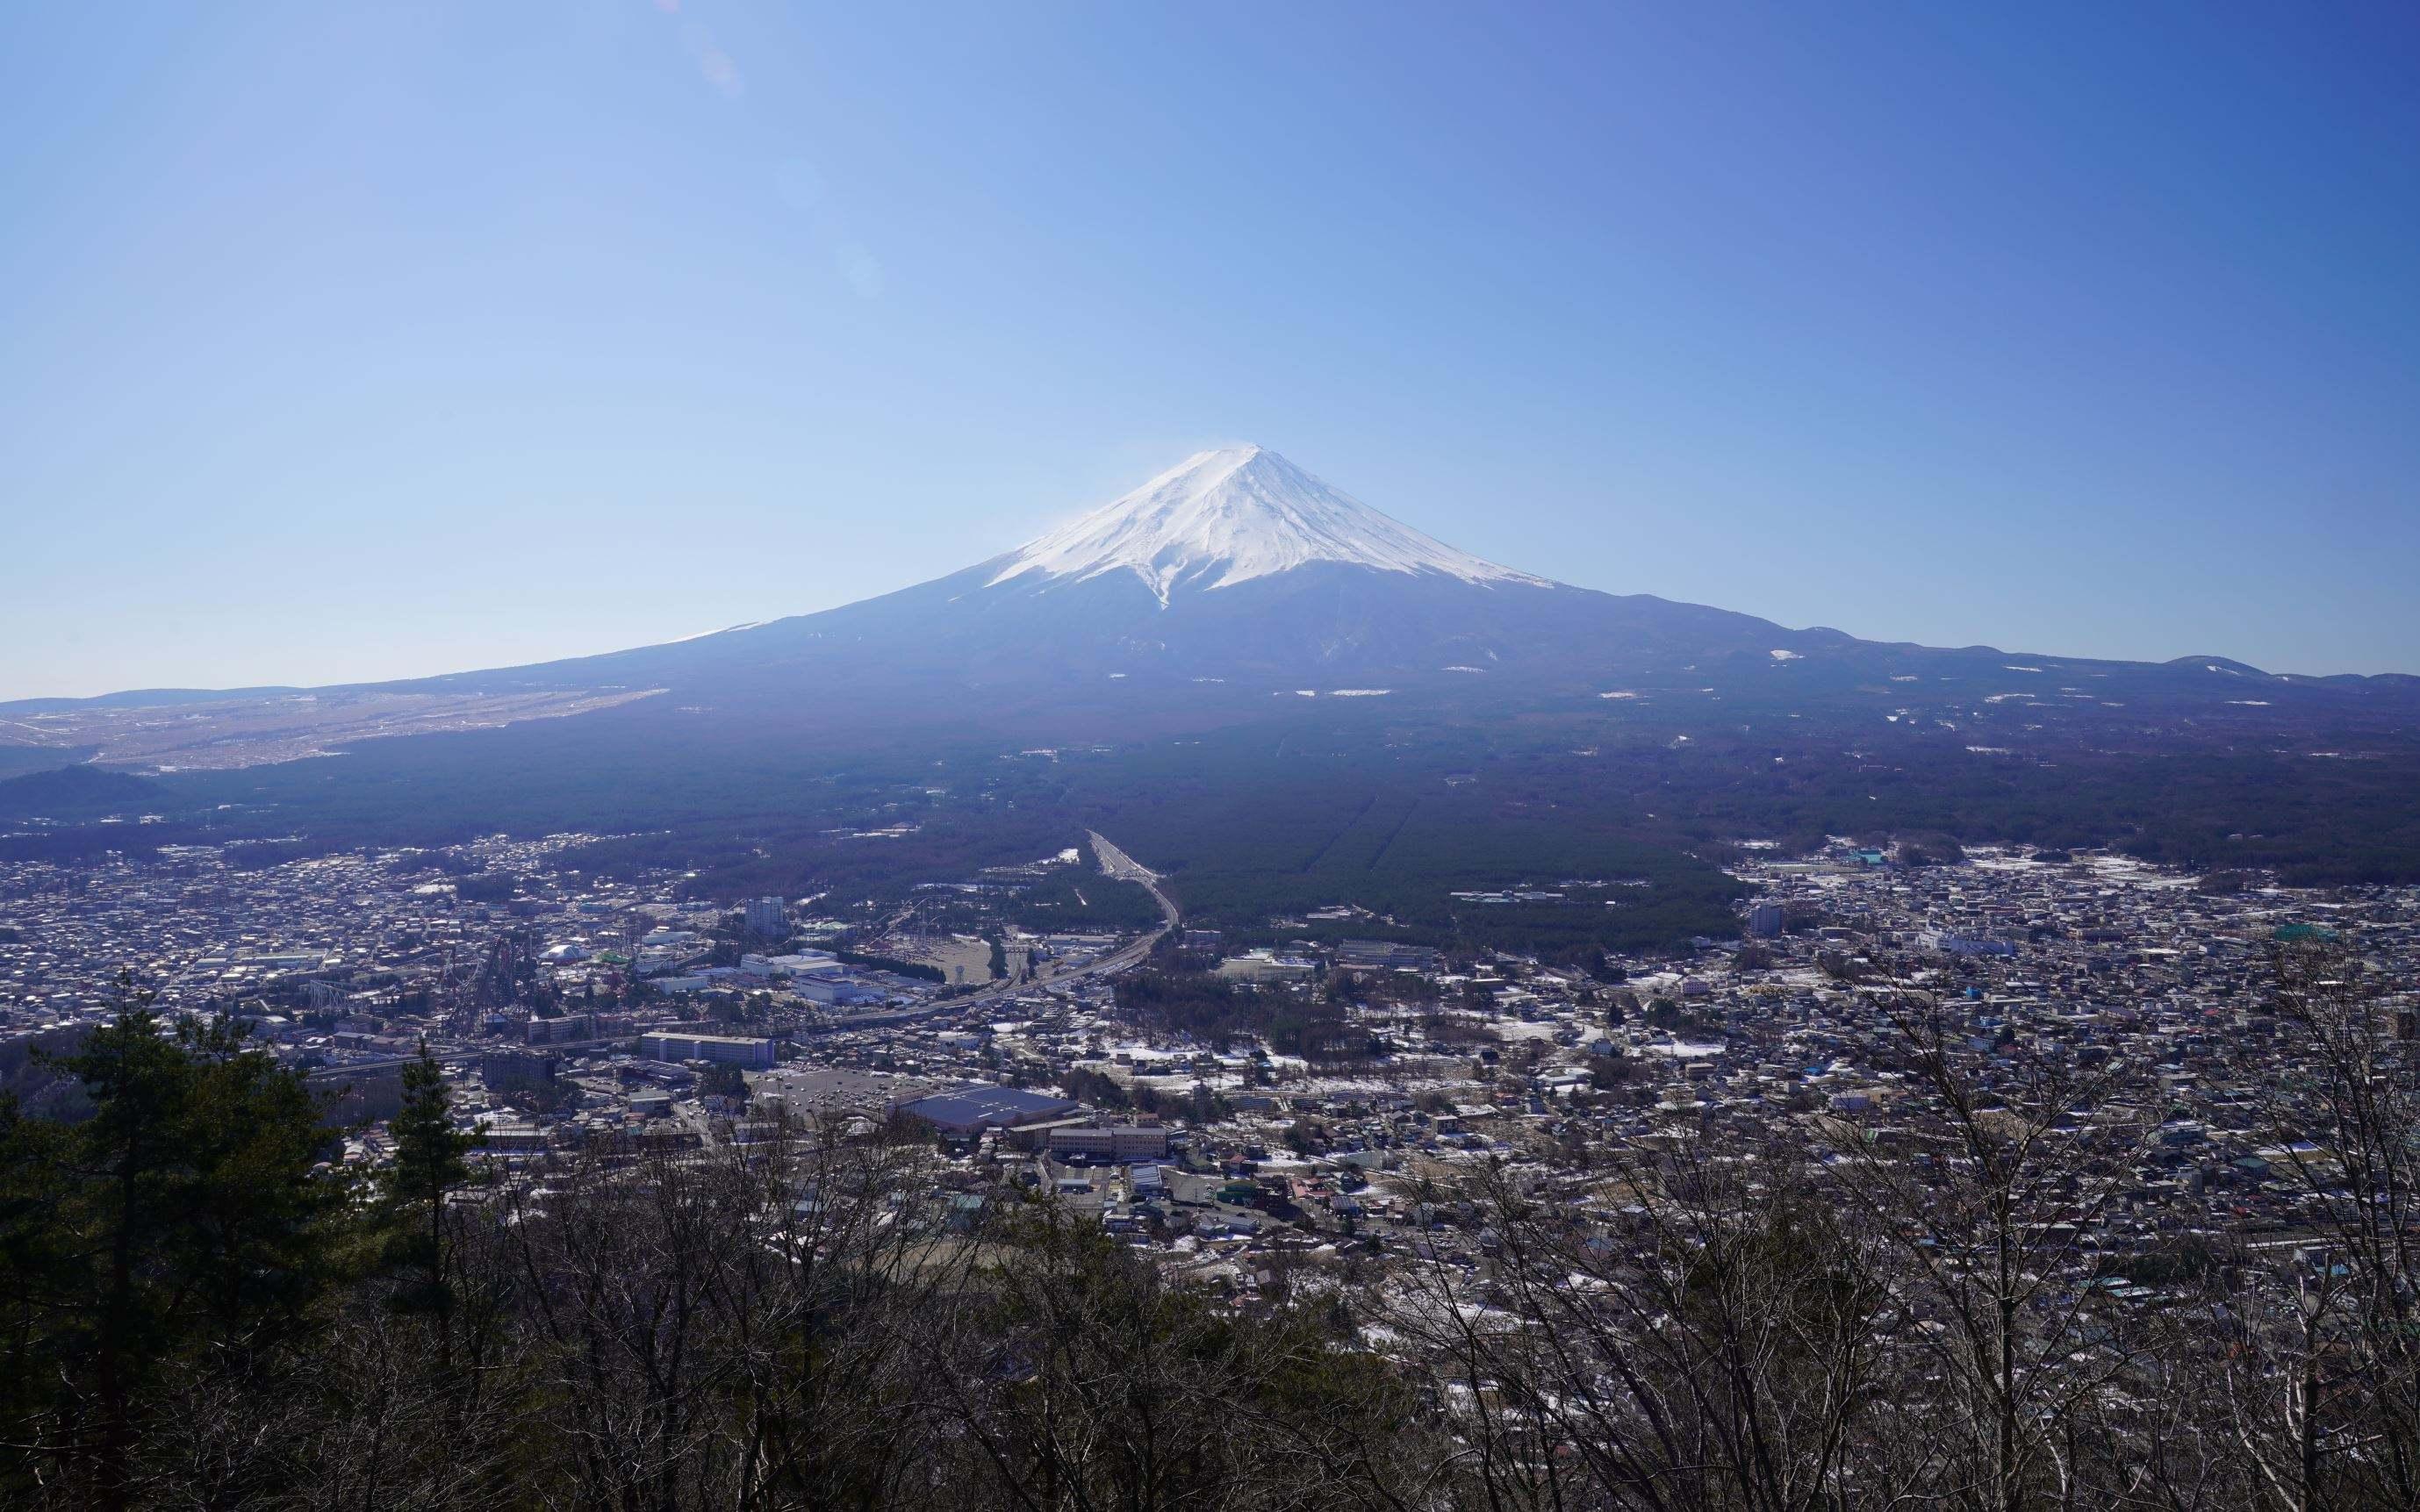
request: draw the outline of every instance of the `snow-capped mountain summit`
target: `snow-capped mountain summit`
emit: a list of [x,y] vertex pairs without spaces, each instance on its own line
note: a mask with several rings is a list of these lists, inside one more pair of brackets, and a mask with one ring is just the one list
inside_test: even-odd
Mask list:
[[[1420,745],[1419,722],[1640,709],[1720,708],[1741,736],[1792,718],[1838,717],[1860,731],[1940,729],[1973,756],[2000,756],[2015,745],[1973,744],[1976,709],[2007,706],[2038,722],[2054,717],[2021,681],[2095,677],[2086,717],[2114,723],[2181,714],[2226,730],[2296,699],[2350,717],[2381,708],[2420,729],[2420,679],[2285,679],[2214,656],[2155,666],[1863,641],[1829,628],[1793,628],[1720,609],[1558,583],[1490,563],[1391,519],[1257,446],[1202,452],[1111,503],[1027,545],[923,582],[839,607],[599,656],[329,692],[379,697],[295,701],[292,689],[125,696],[96,702],[88,729],[23,722],[59,713],[52,703],[18,705],[19,728],[55,741],[118,748],[121,713],[145,697],[180,708],[171,744],[146,734],[143,759],[227,764],[234,750],[260,748],[266,760],[413,728],[467,732],[528,718],[584,729],[636,773],[721,751],[805,742],[896,753],[917,739],[1115,742],[1254,721],[1276,710],[1340,708],[1400,724],[1406,748]],[[1918,725],[1908,703],[1923,689],[1959,714]],[[8,765],[11,725],[0,718],[0,771]]]
[[1759,619],[1639,595],[1619,597],[1510,569],[1445,544],[1338,490],[1261,446],[1202,451],[1108,504],[1017,548],[923,583],[850,605],[667,644],[476,677],[479,687],[641,687],[675,688],[698,709],[737,699],[782,701],[807,687],[861,710],[876,703],[923,709],[965,699],[1049,701],[1116,685],[1129,701],[1146,685],[1171,689],[1188,709],[1209,697],[1290,697],[1325,687],[1391,696],[1422,687],[1469,690],[1524,683],[1586,690],[1630,669],[1739,653],[1773,666],[1773,650],[1804,651],[1807,639]]
[[1004,558],[988,579],[987,588],[1028,575],[1082,580],[1120,572],[1132,572],[1166,608],[1173,593],[1187,588],[1217,590],[1321,562],[1400,574],[1450,578],[1479,585],[1512,583],[1551,588],[1549,580],[1505,568],[1443,544],[1344,494],[1263,447],[1248,445],[1199,453],[1106,506],[1029,543]]

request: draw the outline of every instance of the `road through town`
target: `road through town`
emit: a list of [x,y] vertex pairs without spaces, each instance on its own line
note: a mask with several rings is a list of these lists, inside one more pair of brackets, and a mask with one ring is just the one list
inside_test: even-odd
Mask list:
[[1086,833],[1105,875],[1142,886],[1152,896],[1164,916],[1161,925],[1108,955],[1062,971],[1041,975],[1026,980],[1006,980],[964,995],[947,998],[919,1010],[834,1021],[827,1030],[923,1021],[941,1014],[957,1014],[1018,992],[1057,986],[1088,978],[1111,975],[1140,963],[1181,919],[1181,910],[1160,885],[1160,877],[1096,832]]

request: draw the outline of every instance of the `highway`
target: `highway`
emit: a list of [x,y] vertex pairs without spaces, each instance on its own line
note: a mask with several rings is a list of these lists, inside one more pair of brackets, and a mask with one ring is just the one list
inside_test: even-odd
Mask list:
[[1097,832],[1088,831],[1088,838],[1106,875],[1141,885],[1152,896],[1164,916],[1161,925],[1111,953],[1082,964],[1024,981],[1003,980],[967,995],[930,1004],[924,1008],[835,1021],[820,1033],[921,1021],[941,1014],[954,1014],[1020,992],[1059,985],[1088,978],[1110,975],[1140,963],[1180,920],[1180,910],[1159,885],[1161,878]]
[[1116,953],[1068,973],[1067,977],[1110,973],[1143,959],[1158,941],[1180,922],[1180,910],[1161,887],[1159,875],[1144,867],[1099,833],[1088,830],[1088,837],[1106,874],[1115,879],[1137,882],[1149,892],[1163,913],[1163,925]]
[[1104,873],[1114,879],[1134,882],[1143,887],[1156,902],[1164,919],[1160,926],[1110,954],[1075,967],[1021,983],[1002,982],[941,1006],[954,1009],[976,1004],[1020,990],[1054,985],[1091,977],[1110,975],[1142,961],[1164,935],[1179,923],[1179,908],[1159,885],[1161,878],[1097,832],[1086,832]]

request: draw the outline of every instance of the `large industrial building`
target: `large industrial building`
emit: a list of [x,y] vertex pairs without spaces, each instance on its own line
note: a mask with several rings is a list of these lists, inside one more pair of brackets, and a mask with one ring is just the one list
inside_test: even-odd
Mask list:
[[961,1137],[971,1136],[986,1129],[1004,1129],[1066,1118],[1081,1106],[1076,1102],[1021,1089],[977,1083],[900,1104],[895,1111],[928,1125],[944,1134]]

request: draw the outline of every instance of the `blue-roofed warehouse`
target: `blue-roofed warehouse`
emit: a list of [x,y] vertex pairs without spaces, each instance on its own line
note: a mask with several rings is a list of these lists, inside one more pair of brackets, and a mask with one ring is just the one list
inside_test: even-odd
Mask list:
[[973,1135],[987,1128],[1010,1128],[1063,1118],[1078,1110],[1079,1103],[1022,1089],[978,1083],[899,1104],[897,1111],[952,1135]]

